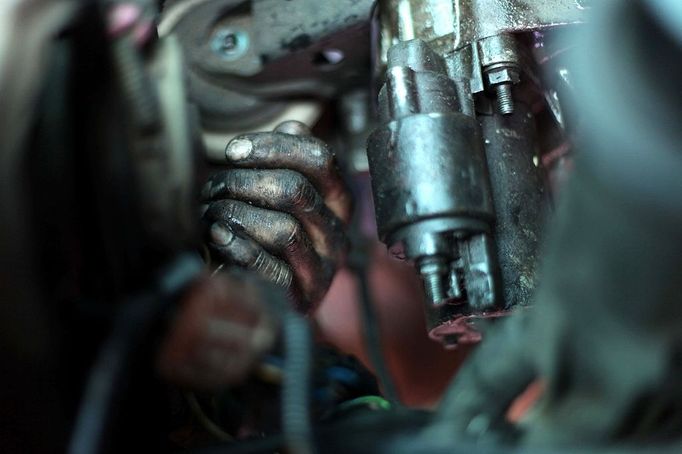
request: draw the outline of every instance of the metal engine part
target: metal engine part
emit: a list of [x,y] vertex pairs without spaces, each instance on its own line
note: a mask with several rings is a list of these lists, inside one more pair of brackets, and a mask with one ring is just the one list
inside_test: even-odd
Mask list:
[[368,152],[380,239],[391,245],[402,244],[405,255],[414,261],[423,279],[429,302],[440,309],[430,322],[436,326],[449,311],[441,307],[447,299],[459,306],[467,296],[468,307],[483,311],[491,309],[496,301],[496,266],[489,236],[494,217],[492,197],[484,150],[475,118],[459,112],[455,83],[447,76],[444,61],[419,39],[394,45],[390,50],[386,84],[380,94],[380,113],[383,125],[370,136]]
[[274,0],[247,1],[241,0],[167,0],[165,4],[158,31],[162,35],[177,34],[188,58],[190,96],[200,109],[202,126],[211,132],[242,132],[273,120],[287,108],[287,99],[309,96],[329,98],[342,89],[366,83],[368,78],[369,54],[369,18],[373,0],[343,0],[328,2],[313,0],[292,0],[285,2]]
[[537,284],[536,268],[545,212],[547,208],[546,178],[538,164],[537,134],[534,119],[528,106],[518,102],[512,115],[503,115],[496,113],[489,115],[479,115],[482,134],[485,139],[485,147],[491,182],[496,216],[495,243],[501,273],[500,275],[504,309],[528,303]]
[[474,342],[481,338],[470,323],[479,318],[498,317],[517,304],[528,304],[535,287],[535,266],[546,198],[545,180],[540,169],[533,116],[525,96],[518,97],[515,90],[537,79],[515,33],[528,32],[558,25],[581,23],[585,7],[573,1],[559,0],[544,2],[480,0],[441,1],[387,0],[380,3],[381,36],[378,65],[385,65],[386,81],[379,95],[380,125],[369,139],[368,154],[380,237],[395,253],[413,261],[423,280],[429,307],[427,311],[431,336],[448,344]]

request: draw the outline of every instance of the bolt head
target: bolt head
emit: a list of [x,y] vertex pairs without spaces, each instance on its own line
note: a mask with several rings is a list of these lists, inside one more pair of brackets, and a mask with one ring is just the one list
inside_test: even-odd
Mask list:
[[215,31],[211,38],[210,45],[211,49],[216,55],[225,60],[232,61],[237,60],[246,54],[249,46],[249,36],[244,30],[226,28],[222,28]]
[[237,46],[238,42],[238,39],[234,33],[229,33],[223,37],[221,45],[221,50],[225,52],[233,51]]
[[516,69],[508,67],[501,67],[487,72],[487,79],[490,86],[496,86],[502,84],[515,84],[520,81],[520,77],[518,72]]

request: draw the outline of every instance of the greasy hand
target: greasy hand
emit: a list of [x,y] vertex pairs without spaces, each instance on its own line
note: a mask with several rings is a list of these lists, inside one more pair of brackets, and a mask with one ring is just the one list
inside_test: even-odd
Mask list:
[[244,134],[233,139],[226,147],[226,162],[233,167],[213,176],[203,188],[202,197],[207,206],[204,218],[209,224],[209,246],[212,256],[220,262],[252,270],[262,277],[287,289],[297,310],[306,313],[314,309],[326,294],[336,270],[344,259],[348,246],[343,227],[350,215],[350,197],[336,168],[334,157],[325,143],[310,136],[307,127],[301,123],[289,121],[282,124],[272,132]]

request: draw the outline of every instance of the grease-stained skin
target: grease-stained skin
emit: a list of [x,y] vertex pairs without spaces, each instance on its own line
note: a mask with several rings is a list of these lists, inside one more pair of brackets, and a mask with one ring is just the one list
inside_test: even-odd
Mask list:
[[252,270],[262,277],[287,289],[296,309],[304,313],[312,311],[324,297],[339,266],[344,260],[349,245],[343,228],[351,214],[351,198],[337,170],[334,155],[325,143],[311,136],[307,127],[299,122],[289,121],[278,126],[274,131],[240,135],[228,143],[225,153],[226,163],[231,167],[212,176],[202,190],[202,198],[207,207],[203,216],[208,225],[208,244],[213,257],[220,262]]

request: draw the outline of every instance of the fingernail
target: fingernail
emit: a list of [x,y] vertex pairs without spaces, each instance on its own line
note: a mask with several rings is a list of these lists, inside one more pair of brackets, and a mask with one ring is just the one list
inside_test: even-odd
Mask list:
[[237,138],[229,142],[227,146],[225,151],[225,155],[228,160],[236,161],[241,160],[247,157],[251,154],[253,146],[251,141],[249,139],[241,138]]
[[219,223],[215,223],[211,225],[210,232],[211,241],[215,244],[219,246],[225,246],[230,244],[234,237],[234,235],[228,226]]

